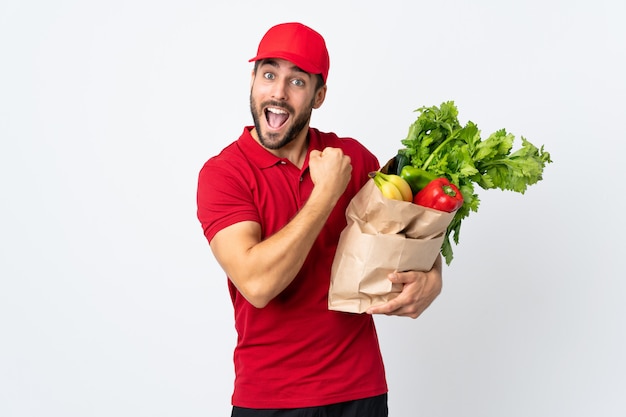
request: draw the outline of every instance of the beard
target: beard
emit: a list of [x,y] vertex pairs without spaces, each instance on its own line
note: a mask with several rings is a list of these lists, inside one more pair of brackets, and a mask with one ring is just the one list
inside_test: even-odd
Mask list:
[[314,98],[311,102],[308,107],[300,114],[296,116],[291,126],[282,137],[277,133],[270,133],[262,131],[260,123],[261,118],[266,117],[262,108],[269,106],[273,106],[286,109],[290,114],[294,114],[295,110],[291,106],[286,103],[275,101],[271,101],[263,103],[258,107],[251,93],[250,98],[250,108],[256,130],[261,144],[268,149],[280,149],[296,139],[299,133],[309,124],[314,104]]

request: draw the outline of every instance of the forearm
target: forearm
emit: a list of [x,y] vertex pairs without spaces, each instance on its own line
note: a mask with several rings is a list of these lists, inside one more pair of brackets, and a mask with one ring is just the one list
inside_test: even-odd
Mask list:
[[253,261],[254,268],[253,277],[250,281],[251,286],[259,301],[264,305],[285,289],[293,280],[300,270],[316,239],[323,227],[333,207],[322,199],[309,200],[298,214],[282,229],[274,235],[250,249],[250,257]]
[[336,199],[314,189],[309,199],[296,216],[278,232],[264,240],[260,240],[260,226],[254,233],[243,230],[226,232],[225,236],[217,236],[211,246],[218,260],[236,287],[249,302],[259,308],[263,307],[284,290],[293,280],[301,268],[310,250],[336,203]]

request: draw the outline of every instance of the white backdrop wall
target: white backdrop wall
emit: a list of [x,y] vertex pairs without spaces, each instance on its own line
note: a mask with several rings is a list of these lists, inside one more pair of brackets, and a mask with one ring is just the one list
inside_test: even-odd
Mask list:
[[549,150],[554,161],[545,171],[544,180],[522,195],[497,191],[481,192],[481,209],[465,221],[452,265],[444,269],[444,292],[419,320],[376,317],[388,372],[391,416],[543,417],[626,416],[626,353],[623,189],[625,144],[626,4],[618,0],[449,1],[237,2],[117,0],[77,1],[0,0],[0,415],[4,417],[229,416],[234,334],[225,278],[212,256],[195,217],[195,178],[204,161],[238,136],[243,126],[250,123],[248,104],[249,75],[258,40],[271,24],[297,19],[319,30],[326,38],[332,56],[327,102],[313,114],[313,126],[360,139],[383,161],[393,156],[420,106],[455,100],[462,121],[473,120],[485,134],[503,128]]

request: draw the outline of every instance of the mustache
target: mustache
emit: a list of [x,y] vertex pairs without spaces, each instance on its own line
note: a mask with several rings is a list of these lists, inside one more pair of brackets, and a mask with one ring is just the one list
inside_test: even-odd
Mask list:
[[272,100],[261,103],[261,108],[272,107],[281,108],[286,110],[291,113],[295,113],[295,109],[287,103],[279,101]]

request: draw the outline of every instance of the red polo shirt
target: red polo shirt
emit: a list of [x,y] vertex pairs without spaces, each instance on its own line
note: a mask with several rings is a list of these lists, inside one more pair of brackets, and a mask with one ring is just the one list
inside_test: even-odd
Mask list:
[[[238,336],[234,356],[236,378],[232,401],[233,405],[250,408],[295,408],[323,405],[383,394],[387,391],[384,369],[372,316],[330,311],[327,300],[331,267],[340,233],[346,225],[345,210],[350,200],[367,180],[367,174],[380,166],[376,157],[354,139],[309,129],[309,150],[337,146],[352,158],[352,179],[313,246],[302,268],[291,284],[263,309],[254,308],[228,281],[235,317],[235,325]],[[255,221],[261,225],[264,238],[280,230],[306,202],[313,187],[308,168],[308,155],[301,170],[287,160],[276,157],[258,144],[250,134],[251,127],[246,127],[238,140],[225,148],[220,154],[208,160],[200,171],[198,186],[198,217],[209,242],[219,230],[240,221]]]

